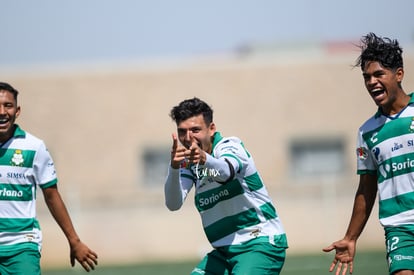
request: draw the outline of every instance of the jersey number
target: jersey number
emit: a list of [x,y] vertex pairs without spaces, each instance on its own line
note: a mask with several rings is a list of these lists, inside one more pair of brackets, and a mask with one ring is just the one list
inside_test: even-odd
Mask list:
[[397,245],[399,241],[399,238],[398,237],[394,237],[389,240],[387,240],[387,252],[390,252],[398,248]]

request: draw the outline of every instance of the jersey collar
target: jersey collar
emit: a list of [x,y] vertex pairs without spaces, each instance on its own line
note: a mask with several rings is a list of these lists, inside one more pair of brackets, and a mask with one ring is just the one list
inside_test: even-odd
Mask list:
[[17,124],[15,124],[15,129],[13,135],[13,137],[17,138],[18,137],[23,137],[23,139],[26,135],[26,132],[20,128],[21,127]]
[[[410,100],[408,104],[406,105],[408,106],[414,103],[414,96],[413,98],[414,92],[407,95],[411,96],[410,97]],[[381,110],[379,107],[375,115],[375,118],[379,118],[380,116],[384,115],[381,111]],[[403,108],[395,118],[398,118],[400,114],[404,111],[406,107],[404,108]]]
[[220,132],[215,132],[215,134],[213,136],[213,140],[212,153],[214,149],[218,142],[222,140],[224,138],[222,137]]
[[0,148],[1,148],[11,140],[15,138],[25,138],[26,134],[17,124],[14,124],[14,128],[15,128],[12,136],[10,137],[5,141],[0,144]]

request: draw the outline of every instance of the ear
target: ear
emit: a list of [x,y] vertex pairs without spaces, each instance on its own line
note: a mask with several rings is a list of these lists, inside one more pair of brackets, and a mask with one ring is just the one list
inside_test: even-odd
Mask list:
[[404,69],[401,67],[397,69],[395,74],[397,79],[397,82],[400,83],[402,82],[404,75]]
[[211,137],[215,134],[216,130],[216,126],[214,122],[212,122],[211,124],[210,122],[209,129],[210,135]]
[[21,110],[20,106],[17,106],[16,111],[16,116],[15,114],[16,118],[19,117],[19,116],[21,112]]

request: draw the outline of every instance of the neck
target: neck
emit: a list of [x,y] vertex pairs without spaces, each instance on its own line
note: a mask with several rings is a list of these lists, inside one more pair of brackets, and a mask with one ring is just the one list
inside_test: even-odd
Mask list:
[[390,106],[383,106],[381,107],[381,111],[383,114],[390,115],[394,115],[400,113],[409,103],[411,99],[412,98],[408,95],[404,93],[405,94],[397,98],[396,99]]
[[0,143],[2,144],[6,142],[13,136],[16,126],[14,124],[12,127],[5,132],[0,132]]

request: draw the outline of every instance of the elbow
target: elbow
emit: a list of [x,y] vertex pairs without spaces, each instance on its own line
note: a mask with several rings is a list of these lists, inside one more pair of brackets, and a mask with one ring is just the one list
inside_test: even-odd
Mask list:
[[182,205],[182,204],[173,203],[166,201],[166,203],[165,204],[168,209],[168,210],[172,211],[176,211],[180,209]]

